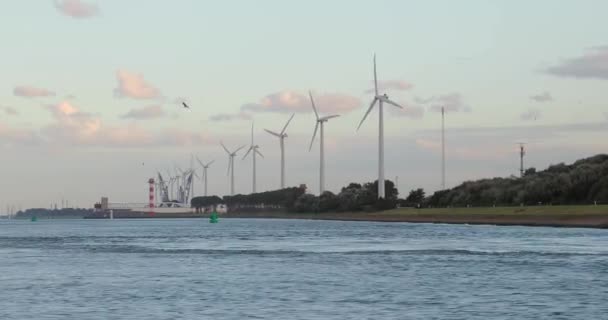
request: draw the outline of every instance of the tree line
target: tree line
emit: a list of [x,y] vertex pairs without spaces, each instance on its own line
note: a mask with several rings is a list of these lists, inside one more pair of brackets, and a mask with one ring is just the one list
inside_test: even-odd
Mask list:
[[29,209],[23,210],[16,213],[16,218],[29,218],[33,217],[52,218],[81,218],[92,213],[94,209],[72,208],[55,209],[37,208],[31,208]]
[[386,199],[378,199],[377,193],[378,181],[363,184],[351,183],[347,186],[342,188],[340,193],[335,194],[327,190],[319,196],[307,194],[305,187],[295,187],[245,195],[225,196],[221,198],[217,196],[195,197],[191,200],[191,206],[200,212],[204,208],[215,207],[221,204],[226,204],[230,211],[281,211],[307,213],[342,211],[352,212],[365,210],[369,211],[386,210],[395,208],[398,202],[398,191],[392,181],[385,180]]
[[502,206],[525,205],[537,205],[541,204],[550,205],[608,203],[608,155],[602,154],[579,160],[569,165],[562,163],[549,166],[546,170],[538,171],[533,168],[527,169],[523,177],[496,178],[465,182],[455,188],[438,191],[429,197],[420,201],[422,206],[431,207],[466,206]]
[[240,211],[273,210],[291,210],[299,197],[305,193],[306,189],[302,187],[291,187],[282,189],[244,195],[240,194],[232,196],[225,196],[221,198],[217,196],[205,196],[193,197],[191,200],[191,207],[195,208],[198,212],[205,208],[214,208],[219,205],[224,204],[228,206],[229,210],[234,211]]

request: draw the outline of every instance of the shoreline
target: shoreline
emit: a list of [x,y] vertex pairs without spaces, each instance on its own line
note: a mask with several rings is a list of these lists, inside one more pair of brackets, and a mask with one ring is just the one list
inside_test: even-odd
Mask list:
[[[547,227],[608,229],[608,206],[602,206],[603,208],[592,207],[593,212],[571,213],[570,210],[580,208],[566,207],[559,208],[555,207],[530,207],[522,209],[518,207],[508,208],[470,208],[448,209],[398,209],[384,212],[356,213],[315,213],[311,214],[293,213],[231,213],[220,216],[223,218],[291,219],[339,221],[397,222],[437,224],[457,224],[480,225],[510,226]],[[547,208],[551,208],[552,213],[544,212]]]
[[[380,212],[336,212],[314,213],[266,212],[236,212],[221,214],[220,219],[240,218],[245,219],[292,219],[338,221],[398,222],[413,223],[486,225],[503,226],[556,227],[569,228],[585,228],[608,229],[608,205],[585,205],[583,206],[541,206],[519,207],[482,207],[460,208],[425,208],[421,209],[409,208],[402,208]],[[188,219],[208,219],[210,215],[191,212],[176,213],[156,213],[152,216],[144,212],[130,212],[126,214],[115,214],[115,219],[173,219],[177,218]],[[73,217],[77,219],[109,219],[104,214],[97,214],[83,217]],[[40,216],[38,220],[57,219],[59,217],[46,217]]]
[[577,219],[574,221],[538,221],[534,219],[479,219],[438,218],[419,218],[397,217],[387,217],[380,215],[358,217],[347,215],[292,215],[288,214],[284,215],[267,215],[263,214],[259,215],[249,214],[230,214],[232,215],[221,216],[221,218],[228,219],[274,219],[297,220],[347,221],[358,222],[376,222],[399,223],[441,224],[479,225],[500,226],[550,227],[569,228],[585,228],[608,229],[608,217],[597,223],[596,218],[582,219]]

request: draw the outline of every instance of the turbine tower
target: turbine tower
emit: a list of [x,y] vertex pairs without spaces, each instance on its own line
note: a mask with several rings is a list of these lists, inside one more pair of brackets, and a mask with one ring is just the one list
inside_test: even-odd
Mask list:
[[445,163],[445,113],[445,109],[443,106],[441,109],[442,122],[441,126],[441,136],[442,156],[442,178],[441,182],[442,190],[446,190],[446,181],[445,174],[446,176]]
[[324,147],[324,123],[328,122],[328,120],[334,118],[339,117],[339,115],[332,115],[323,117],[319,117],[319,115],[311,92],[309,92],[312,107],[316,117],[316,123],[312,139],[310,144],[309,151],[311,150],[318,130],[320,129],[320,178],[319,182],[320,186],[319,190],[321,195],[325,190],[325,170]]
[[378,103],[379,119],[379,131],[378,162],[378,198],[385,198],[385,179],[384,156],[384,127],[383,104],[386,103],[399,108],[403,109],[403,107],[389,99],[387,93],[380,95],[378,86],[376,66],[376,57],[374,53],[373,63],[374,67],[374,82],[375,96],[371,103],[371,104],[360,123],[357,129],[358,130],[374,107],[376,103]]
[[227,152],[229,158],[228,173],[229,177],[230,175],[230,191],[232,196],[234,196],[235,192],[234,183],[234,159],[236,156],[238,151],[239,151],[245,147],[246,146],[242,146],[232,152],[229,151],[223,143],[221,141],[221,145],[226,152]]
[[284,143],[284,139],[288,137],[288,136],[285,132],[288,126],[295,115],[295,112],[289,119],[283,128],[280,133],[277,133],[267,129],[263,129],[270,134],[279,138],[280,139],[281,161],[281,177],[280,188],[283,189],[285,188],[285,162]]
[[252,180],[252,193],[256,193],[257,191],[257,184],[256,177],[257,179],[256,172],[257,174],[256,167],[256,161],[257,155],[264,157],[260,151],[259,150],[259,146],[254,144],[254,125],[252,122],[251,133],[251,143],[250,147],[245,155],[244,154],[243,161],[251,152],[252,154],[253,175]]
[[204,195],[205,197],[208,196],[208,170],[211,164],[212,164],[215,162],[214,160],[205,164],[197,157],[197,160],[203,169],[203,173],[202,178],[204,186]]

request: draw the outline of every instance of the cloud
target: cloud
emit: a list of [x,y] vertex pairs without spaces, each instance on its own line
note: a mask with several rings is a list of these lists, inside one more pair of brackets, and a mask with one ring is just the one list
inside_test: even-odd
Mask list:
[[55,96],[55,92],[50,91],[46,89],[31,86],[23,85],[19,85],[21,86],[16,86],[13,91],[14,96],[26,97],[25,98],[44,97]]
[[536,108],[532,108],[527,111],[521,114],[520,117],[521,120],[529,121],[533,120],[537,120],[541,118],[542,114],[541,110]]
[[[385,81],[378,81],[378,88],[380,92],[388,90],[401,91],[405,91],[409,90],[413,88],[412,84],[405,81],[397,80],[389,80]],[[373,87],[371,88],[367,90],[366,89],[366,93],[374,93],[375,89]],[[373,86],[373,82],[372,81],[372,86]]]
[[7,146],[23,145],[28,146],[38,146],[41,142],[40,138],[34,131],[26,129],[20,129],[12,128],[0,122],[0,145]]
[[153,99],[160,98],[161,94],[159,90],[146,82],[141,74],[133,73],[123,70],[118,70],[117,73],[118,87],[114,89],[114,95],[117,97],[127,97],[137,99]]
[[99,116],[79,111],[79,110],[69,102],[65,101],[55,105],[47,105],[46,108],[50,111],[56,122],[48,126],[44,129],[45,133],[57,140],[74,141],[82,141],[93,138],[101,129],[101,119]]
[[100,115],[84,112],[70,102],[64,101],[58,104],[44,106],[52,115],[52,122],[38,129],[26,130],[19,130],[0,125],[0,142],[6,145],[33,145],[64,146],[118,148],[128,147],[132,148],[155,147],[163,146],[170,147],[195,146],[212,143],[206,134],[173,128],[150,131],[138,126],[134,123],[124,126],[105,126]]
[[583,55],[579,57],[569,59],[564,61],[560,64],[546,69],[545,72],[556,76],[567,77],[572,77],[581,79],[590,78],[608,80],[608,46],[596,47],[589,50]]
[[149,105],[151,106],[146,106],[142,108],[136,109],[132,109],[125,114],[120,117],[126,119],[130,119],[145,120],[161,118],[166,116],[166,112],[162,108],[161,106],[157,105]]
[[[252,103],[246,104],[241,107],[241,111],[262,112],[291,113],[293,112],[304,113],[312,112],[311,102],[308,96],[294,91],[285,90],[277,93],[270,94],[265,97],[258,103]],[[348,95],[333,93],[327,94],[313,95],[317,108],[320,113],[335,113],[342,114],[350,112],[361,106],[361,101],[357,98]]]
[[447,94],[436,96],[426,99],[414,98],[418,103],[429,104],[429,110],[435,112],[441,112],[442,108],[444,108],[446,112],[471,112],[471,108],[464,103],[462,95],[458,93],[450,93]]
[[15,109],[11,107],[8,107],[0,106],[0,110],[4,111],[5,114],[11,116],[15,116],[19,114],[19,112]]
[[62,13],[73,18],[89,18],[95,16],[99,14],[99,9],[96,5],[86,2],[79,0],[55,0],[55,7]]
[[251,120],[252,116],[250,114],[243,112],[238,112],[240,113],[232,114],[222,113],[210,116],[209,119],[210,121],[223,122],[227,121],[244,120]]
[[548,102],[553,101],[553,99],[552,95],[548,92],[545,92],[543,93],[530,96],[530,99],[537,102],[541,103],[544,102]]

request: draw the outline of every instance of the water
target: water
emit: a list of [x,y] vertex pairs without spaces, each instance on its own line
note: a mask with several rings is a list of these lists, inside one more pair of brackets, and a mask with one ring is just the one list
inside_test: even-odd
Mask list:
[[218,224],[209,224],[207,220],[76,220],[0,221],[0,319],[361,319],[608,319],[608,231],[600,230],[387,223],[224,219]]

